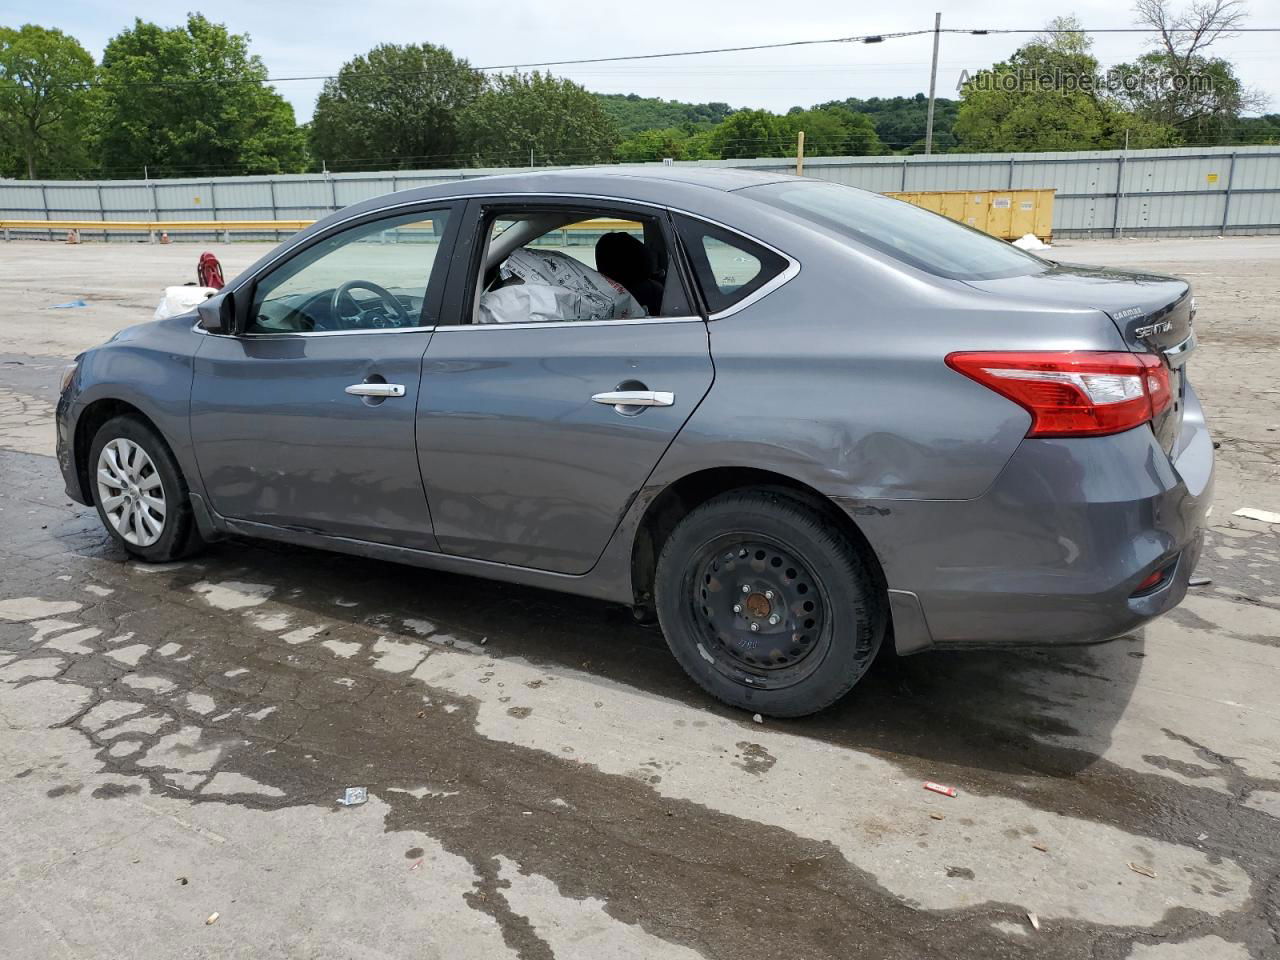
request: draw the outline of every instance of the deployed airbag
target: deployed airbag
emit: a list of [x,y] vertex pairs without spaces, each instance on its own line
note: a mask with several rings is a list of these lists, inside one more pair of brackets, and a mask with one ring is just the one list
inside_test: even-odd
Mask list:
[[498,270],[504,285],[483,294],[480,298],[477,321],[481,323],[552,322],[621,319],[647,316],[645,309],[625,288],[570,256],[558,251],[521,248],[512,252]]

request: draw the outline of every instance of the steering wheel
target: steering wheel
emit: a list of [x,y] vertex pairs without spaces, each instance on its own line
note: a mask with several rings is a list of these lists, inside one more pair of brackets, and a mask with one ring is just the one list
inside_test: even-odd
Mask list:
[[[367,325],[374,328],[385,326],[411,326],[409,314],[399,300],[386,289],[371,281],[359,280],[352,280],[343,283],[335,289],[332,295],[330,306],[332,316],[349,321],[355,327],[366,327],[366,316],[374,311],[362,306],[350,293],[355,289],[361,289],[375,294],[384,309],[384,314],[375,314]],[[356,309],[354,315],[342,312],[341,305],[344,300]],[[390,324],[384,323],[388,318],[394,322]]]

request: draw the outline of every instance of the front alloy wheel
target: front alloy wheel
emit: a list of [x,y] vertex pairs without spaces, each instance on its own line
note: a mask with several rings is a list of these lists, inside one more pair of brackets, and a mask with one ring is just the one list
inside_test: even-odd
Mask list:
[[142,447],[130,439],[119,437],[108,442],[100,452],[97,465],[97,487],[99,501],[106,519],[126,542],[141,547],[153,546],[163,533],[166,515],[166,497],[163,483],[154,463]]
[[148,423],[133,414],[111,418],[96,431],[84,462],[99,515],[110,536],[131,555],[148,562],[168,562],[190,554],[203,544],[195,523],[188,487],[171,450],[157,431]]

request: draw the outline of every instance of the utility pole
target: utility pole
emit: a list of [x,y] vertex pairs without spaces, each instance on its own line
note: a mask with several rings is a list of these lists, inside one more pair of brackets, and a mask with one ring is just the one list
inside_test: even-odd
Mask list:
[[795,174],[802,177],[804,169],[804,161],[805,135],[803,129],[797,133],[797,148]]
[[933,45],[932,63],[927,113],[927,122],[924,155],[930,155],[932,150],[934,119],[936,80],[937,74],[940,32],[941,13],[936,11]]

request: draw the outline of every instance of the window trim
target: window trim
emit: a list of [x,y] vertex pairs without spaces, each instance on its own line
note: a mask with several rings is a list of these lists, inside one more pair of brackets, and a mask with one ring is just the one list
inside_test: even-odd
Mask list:
[[666,246],[668,278],[674,272],[688,309],[694,310],[699,302],[692,294],[697,290],[686,274],[679,254],[680,242],[669,206],[624,198],[555,193],[482,194],[472,198],[465,214],[467,237],[472,245],[468,260],[464,284],[454,303],[454,310],[461,319],[458,323],[440,323],[436,332],[460,329],[530,329],[647,324],[673,322],[704,321],[704,316],[694,313],[676,316],[650,316],[622,319],[555,321],[534,321],[515,323],[477,324],[473,322],[478,301],[480,270],[489,247],[491,223],[505,212],[574,211],[597,215],[612,213],[616,215],[641,217],[653,221],[662,232]]
[[[801,268],[798,261],[776,248],[741,231],[708,218],[692,214],[680,214],[685,223],[677,221],[673,224],[694,277],[709,320],[724,319],[754,304],[796,276]],[[703,280],[704,269],[710,276],[710,262],[704,246],[700,241],[707,236],[715,238],[716,234],[721,234],[720,241],[731,246],[738,245],[747,253],[751,253],[751,247],[755,247],[777,258],[783,265],[762,284],[720,309],[712,312]],[[694,236],[690,235],[697,229],[698,249],[694,249]],[[699,222],[714,229],[703,231],[698,228]],[[740,245],[724,237],[746,241]],[[722,297],[726,296],[716,285],[717,293]],[[767,265],[761,260],[762,271]]]
[[[427,201],[413,201],[355,215],[338,222],[305,241],[280,252],[244,281],[233,287],[229,284],[223,288],[238,296],[244,291],[251,311],[259,283],[280,267],[316,246],[349,230],[380,221],[447,210],[446,228],[437,246],[453,248],[456,244],[456,234],[466,206],[456,198],[438,198]],[[398,333],[432,332],[438,325],[438,321],[428,324],[419,323],[409,327],[398,327],[312,331],[282,331],[260,332],[246,330],[236,334],[225,333],[213,334],[196,325],[192,328],[207,335],[241,339],[263,340]],[[451,257],[443,262],[441,271],[435,271],[433,262],[424,293],[423,307],[417,318],[421,321],[430,306],[438,317],[452,263]]]
[[[685,318],[639,318],[629,321],[603,321],[612,324],[625,323],[724,319],[753,304],[800,274],[801,265],[795,258],[756,236],[705,215],[659,202],[589,193],[562,193],[551,195],[540,192],[520,191],[488,195],[458,194],[407,201],[353,214],[335,222],[312,236],[291,246],[286,243],[267,254],[267,260],[252,273],[241,274],[227,284],[223,290],[236,294],[251,287],[278,264],[339,231],[362,221],[380,219],[399,211],[430,210],[448,206],[460,214],[454,219],[461,233],[461,223],[469,218],[471,202],[487,198],[517,201],[524,198],[555,198],[631,205],[652,209],[666,216],[673,232],[672,214],[679,214],[735,233],[785,258],[790,265],[769,283],[730,308],[713,314],[704,311],[703,315]],[[504,329],[514,325],[437,324],[431,326],[360,331],[323,331],[258,334],[251,336],[276,338],[442,331],[457,329]],[[687,258],[681,245],[678,266],[687,291],[698,295],[689,304],[701,303],[700,292],[688,274]],[[454,256],[450,256],[441,303],[441,313],[450,308]],[[202,328],[197,321],[191,328],[194,333],[204,336],[238,339],[246,334],[213,333]],[[453,236],[453,253],[462,252],[473,238],[462,234]],[[584,325],[580,321],[529,324],[541,328]]]

